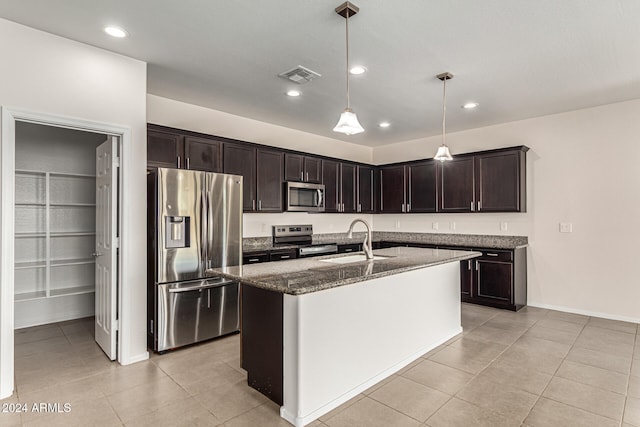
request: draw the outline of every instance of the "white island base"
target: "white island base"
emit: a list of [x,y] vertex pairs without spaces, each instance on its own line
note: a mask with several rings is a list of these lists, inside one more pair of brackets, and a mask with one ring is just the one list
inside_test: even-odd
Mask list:
[[280,411],[282,417],[294,425],[301,427],[311,422],[404,367],[424,354],[462,332],[460,308],[460,262],[450,262],[320,291],[299,295],[284,294],[283,321],[283,405]]

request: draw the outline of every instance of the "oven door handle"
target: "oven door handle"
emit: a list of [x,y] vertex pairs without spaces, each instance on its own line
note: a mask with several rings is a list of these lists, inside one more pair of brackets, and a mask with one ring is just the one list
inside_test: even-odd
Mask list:
[[212,282],[205,280],[199,283],[198,285],[186,287],[176,288],[170,288],[168,293],[180,293],[185,292],[196,291],[218,287],[220,287],[234,283],[233,281],[229,280],[225,280]]

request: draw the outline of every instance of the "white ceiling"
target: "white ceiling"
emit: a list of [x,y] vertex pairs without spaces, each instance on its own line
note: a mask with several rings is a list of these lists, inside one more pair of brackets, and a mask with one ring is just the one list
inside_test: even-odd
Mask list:
[[[351,104],[366,132],[348,137],[331,131],[345,105],[345,20],[333,12],[342,0],[240,0],[226,1],[180,0],[0,0],[0,17],[148,62],[148,89],[150,93],[304,131],[372,147],[441,133],[442,84],[434,75],[448,70],[456,76],[447,85],[447,132],[456,131],[632,99],[640,97],[640,0],[401,0],[354,0],[361,11],[349,21],[351,62],[367,66],[367,74],[351,77]],[[278,78],[277,74],[301,64],[323,75],[302,87]],[[113,39],[101,31],[107,24],[120,25],[130,33],[127,39]],[[459,107],[469,100],[480,102],[480,107],[470,112]],[[285,97],[285,90],[296,87],[304,93],[298,98]],[[376,125],[386,119],[392,126],[383,130]]]

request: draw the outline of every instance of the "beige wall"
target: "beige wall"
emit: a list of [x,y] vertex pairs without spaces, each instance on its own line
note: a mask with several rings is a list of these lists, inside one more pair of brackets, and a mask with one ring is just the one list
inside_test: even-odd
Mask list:
[[[122,274],[124,279],[121,311],[123,363],[130,363],[147,357],[146,344],[146,269],[139,267],[146,265],[146,200],[140,196],[146,193],[146,64],[142,62],[0,19],[0,51],[2,55],[2,66],[0,70],[0,102],[2,107],[127,127],[131,130],[131,143],[123,148],[122,174],[123,206],[121,250],[123,254]],[[13,236],[2,235],[2,239],[13,240]],[[14,268],[3,264],[2,268]]]
[[[528,299],[531,304],[640,322],[640,289],[637,278],[636,246],[640,231],[640,142],[640,100],[614,104],[449,134],[446,139],[453,153],[465,152],[526,144],[531,150],[527,153],[528,181],[528,212],[520,214],[455,214],[374,215],[374,229],[379,230],[489,234],[528,235],[530,243],[528,254]],[[374,163],[410,160],[432,156],[440,142],[438,137],[390,145],[374,149]],[[559,222],[573,223],[573,233],[559,233]],[[500,231],[500,222],[507,222],[508,231]],[[439,231],[433,230],[433,223],[438,223]],[[455,223],[455,230],[451,230],[451,223]]]

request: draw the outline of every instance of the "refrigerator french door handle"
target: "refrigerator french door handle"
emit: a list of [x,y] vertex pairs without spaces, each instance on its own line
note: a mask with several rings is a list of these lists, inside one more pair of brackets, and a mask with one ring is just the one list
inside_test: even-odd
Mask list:
[[206,183],[203,179],[201,182],[201,198],[200,196],[201,204],[201,216],[200,220],[202,235],[201,234],[200,250],[202,257],[201,259],[204,261],[204,268],[206,269],[210,268],[210,264],[208,254],[208,237],[209,229],[208,231],[209,224],[207,220],[208,216],[208,201],[206,187],[207,187]]
[[235,283],[231,280],[227,280],[221,282],[209,283],[205,281],[194,286],[179,288],[170,288],[168,293],[178,293],[195,291],[215,288],[224,286]]

